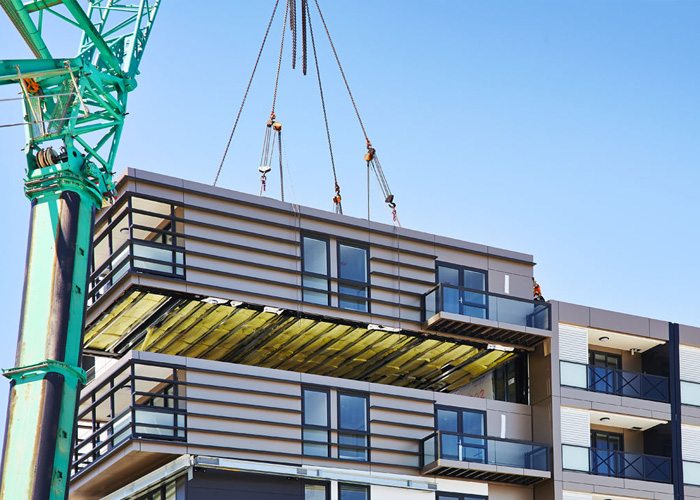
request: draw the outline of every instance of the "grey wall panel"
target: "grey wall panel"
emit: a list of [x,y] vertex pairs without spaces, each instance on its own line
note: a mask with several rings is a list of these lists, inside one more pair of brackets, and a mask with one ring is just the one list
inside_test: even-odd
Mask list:
[[187,483],[187,500],[241,499],[270,500],[303,500],[301,483],[296,479],[279,476],[247,474],[239,474],[210,470],[200,470],[195,475],[193,479]]

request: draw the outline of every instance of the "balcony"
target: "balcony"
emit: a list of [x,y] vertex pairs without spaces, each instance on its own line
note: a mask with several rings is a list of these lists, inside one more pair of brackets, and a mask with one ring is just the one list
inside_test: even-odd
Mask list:
[[421,441],[421,473],[442,476],[525,485],[530,485],[551,477],[549,464],[550,450],[547,445],[511,440],[441,431],[436,431]]
[[668,378],[660,376],[595,366],[567,361],[560,361],[561,385],[584,389],[588,391],[662,402],[669,402],[669,385]]
[[153,440],[183,444],[186,440],[186,413],[184,409],[184,399],[180,394],[182,381],[178,380],[176,367],[148,367],[141,365],[129,364],[108,380],[102,383],[85,398],[81,402],[77,417],[78,430],[73,459],[73,475],[77,474],[118,448],[130,440]]
[[564,470],[585,472],[596,475],[619,478],[668,483],[672,483],[671,458],[605,449],[592,448],[566,444],[562,445],[563,465]]
[[551,330],[551,305],[545,302],[525,299],[445,284],[438,284],[423,295],[423,314],[424,328],[443,333],[454,334],[482,342],[491,342],[520,347],[531,347],[547,336],[547,332]]

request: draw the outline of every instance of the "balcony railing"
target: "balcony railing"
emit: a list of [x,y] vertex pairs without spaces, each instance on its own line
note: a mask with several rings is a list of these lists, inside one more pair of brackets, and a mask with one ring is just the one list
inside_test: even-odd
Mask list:
[[102,383],[92,393],[89,399],[82,401],[79,409],[76,441],[73,460],[73,474],[77,474],[123,443],[131,439],[152,439],[181,442],[186,441],[186,413],[183,406],[176,369],[164,367],[158,369],[166,376],[155,378],[137,373],[135,366],[131,363],[109,380]]
[[421,466],[424,467],[438,460],[449,460],[461,462],[465,462],[464,468],[469,468],[470,464],[486,464],[500,466],[543,471],[549,471],[549,447],[546,445],[520,441],[442,431],[437,431],[424,438],[421,442]]
[[91,304],[108,290],[122,277],[129,272],[140,272],[169,277],[184,278],[185,274],[184,253],[184,248],[162,243],[134,240],[129,239],[118,249],[97,269],[91,274],[88,299]]
[[683,472],[684,484],[696,486],[700,486],[700,462],[695,461],[683,460]]
[[584,472],[596,475],[668,483],[672,483],[671,458],[605,449],[592,448],[565,444],[562,447],[563,469]]
[[551,330],[551,306],[546,302],[524,299],[445,284],[438,284],[429,290],[423,297],[424,322],[440,312],[445,312],[526,327],[530,327],[547,330]]
[[589,365],[567,361],[560,361],[561,384],[565,386],[576,387],[595,392],[662,402],[669,402],[669,383],[668,378],[660,376]]

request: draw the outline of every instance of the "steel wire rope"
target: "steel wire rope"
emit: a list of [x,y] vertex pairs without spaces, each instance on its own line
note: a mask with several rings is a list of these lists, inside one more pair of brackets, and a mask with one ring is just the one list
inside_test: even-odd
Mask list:
[[351,91],[346,77],[333,42],[328,28],[319,5],[318,0],[314,0],[321,20],[328,38],[332,50],[340,71],[353,106],[365,139],[369,140],[363,123],[361,118],[355,101]]
[[238,123],[245,103],[256,71],[272,24],[279,4],[279,0],[276,0],[271,17],[266,30],[253,70],[245,91],[244,96],[235,121],[223,156],[214,181],[213,184],[215,187],[219,177],[226,157],[229,150],[232,139]]
[[280,51],[278,61],[275,83],[272,105],[270,119],[274,121],[275,115],[275,109],[278,90],[279,79],[280,75],[283,52],[286,29],[287,20],[289,12],[289,2],[288,7],[285,11],[285,16],[284,21],[282,27],[282,34],[281,38]]
[[320,96],[322,107],[328,144],[336,193],[336,197],[334,197],[334,205],[335,203],[337,213],[342,214],[342,206],[336,168],[334,158],[325,101],[324,96],[315,42],[308,3],[306,3],[306,12],[301,14],[304,16],[308,14],[308,19],[309,31],[316,70]]

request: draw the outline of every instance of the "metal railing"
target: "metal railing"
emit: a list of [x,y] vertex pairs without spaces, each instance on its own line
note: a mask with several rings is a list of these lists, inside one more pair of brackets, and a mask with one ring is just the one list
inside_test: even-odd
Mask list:
[[608,368],[567,361],[560,361],[562,385],[581,388],[594,392],[603,393],[661,402],[670,402],[668,377]]
[[113,209],[115,213],[111,215],[109,221],[94,238],[95,255],[107,255],[90,274],[88,297],[88,306],[102,296],[124,276],[130,272],[137,272],[184,279],[186,271],[185,262],[185,248],[181,245],[185,236],[175,231],[180,220],[174,215],[176,209],[174,205],[152,202],[159,207],[160,212],[147,211],[134,206],[135,203],[144,203],[147,201],[130,196]]
[[72,474],[76,474],[85,469],[120,445],[132,439],[151,439],[186,442],[186,412],[181,402],[185,399],[180,393],[180,386],[183,382],[178,380],[176,368],[165,367],[170,373],[169,377],[155,378],[138,374],[135,366],[132,362],[95,388],[92,392],[88,401],[82,401],[77,418],[77,429],[72,468]]
[[593,448],[566,444],[562,446],[563,462],[563,469],[584,472],[596,475],[668,483],[672,483],[672,463],[671,458],[613,450]]
[[[485,464],[546,471],[550,470],[549,462],[550,450],[548,445],[524,441],[502,439],[498,438],[443,431],[436,431],[421,440],[420,450],[421,456],[421,466],[423,467],[439,459]],[[469,467],[465,463],[465,468]]]
[[441,283],[435,286],[423,295],[423,322],[440,312],[446,312],[522,326],[551,330],[551,305],[545,302],[531,300],[455,286]]

